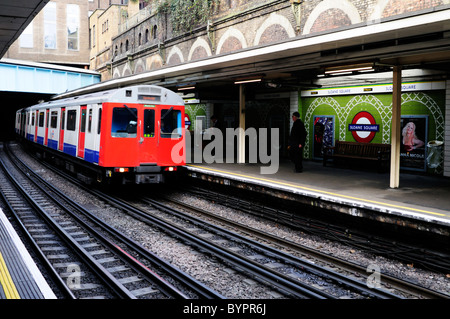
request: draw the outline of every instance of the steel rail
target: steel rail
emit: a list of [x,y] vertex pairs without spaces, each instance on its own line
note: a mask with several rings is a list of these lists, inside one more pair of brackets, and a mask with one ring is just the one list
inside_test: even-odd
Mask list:
[[150,215],[128,203],[115,198],[111,198],[116,205],[121,208],[128,211],[133,215],[137,216],[141,220],[153,226],[156,226],[178,238],[184,240],[201,248],[224,260],[244,269],[257,277],[264,278],[264,280],[298,298],[303,298],[307,297],[311,298],[326,299],[326,298],[333,299],[334,297],[317,289],[298,283],[294,283],[291,279],[273,272],[266,267],[256,264],[251,260],[235,253],[218,245],[208,242],[201,238],[195,235],[187,233],[185,229],[172,223],[160,219]]
[[378,298],[399,298],[398,296],[389,292],[377,289],[369,288],[366,283],[351,279],[345,276],[311,263],[305,261],[301,259],[288,254],[284,253],[279,250],[242,236],[223,228],[205,222],[199,219],[163,205],[152,199],[145,199],[144,201],[156,207],[170,211],[171,214],[175,214],[181,218],[189,221],[191,223],[203,227],[211,228],[218,232],[223,233],[227,238],[235,239],[259,250],[270,256],[284,260],[289,264],[301,267],[311,273],[334,281],[342,285],[342,284],[368,295]]
[[[297,243],[281,238],[260,230],[248,227],[248,226],[212,213],[194,206],[187,204],[175,199],[168,198],[166,197],[165,199],[192,211],[202,214],[219,222],[240,230],[258,238],[265,240],[269,240],[282,248],[291,249],[300,253],[307,254],[322,261],[328,262],[328,261],[345,269],[363,274],[367,273],[367,269],[359,265],[321,252]],[[419,295],[425,298],[430,298],[449,299],[450,296],[400,279],[386,274],[380,273],[380,281],[388,284],[399,289],[408,289],[409,292]]]
[[[115,278],[98,262],[64,229],[50,216],[46,214],[44,209],[40,204],[36,202],[18,181],[8,171],[8,176],[17,189],[28,202],[35,210],[60,237],[66,244],[70,246],[80,259],[82,259],[99,278],[101,278],[106,285],[119,296],[123,298],[136,299],[136,297],[128,290]],[[13,164],[17,165],[14,161]]]
[[[42,191],[45,192],[44,186],[66,201],[66,205],[55,198],[52,199],[63,209],[69,213],[71,217],[75,219],[83,228],[111,250],[130,266],[150,281],[156,283],[159,289],[167,295],[175,298],[188,299],[186,295],[181,292],[171,284],[166,281],[134,258],[116,244],[108,240],[94,228],[78,216],[77,213],[81,213],[91,221],[97,225],[100,225],[102,229],[110,233],[113,233],[113,228],[94,216],[80,205],[72,200],[70,198],[43,179],[26,166],[20,159],[16,159],[15,164],[18,162],[25,166],[28,171],[28,173],[38,180],[39,183],[34,182],[36,186]],[[113,276],[107,276],[112,278],[114,284],[116,283],[126,291],[126,295],[133,299],[137,298]],[[67,206],[68,204],[72,210],[69,210]]]
[[[26,238],[26,242],[30,244],[31,248],[39,259],[42,265],[63,296],[70,299],[77,299],[73,293],[59,275],[51,264],[49,260],[41,249],[19,217],[9,201],[1,191],[0,193],[4,202],[7,206],[15,221],[19,227],[21,232]],[[9,179],[9,174],[5,165],[2,159],[0,157],[0,163],[1,167],[5,174],[5,177]]]
[[[191,289],[202,298],[209,299],[225,299],[224,296],[213,290],[183,271],[172,266],[159,257],[113,227],[109,225],[75,202],[71,201],[69,197],[62,193],[58,194],[64,198],[74,206],[81,213],[87,218],[99,226],[102,230],[119,239],[146,259],[159,267],[174,278]],[[41,164],[47,167],[84,190],[109,202],[114,202],[114,199],[104,193],[96,191],[87,187],[69,175],[46,164],[41,162]],[[144,266],[140,262],[136,260],[114,243],[108,241],[108,244],[127,259],[133,259],[133,262],[142,267]],[[44,184],[58,192],[60,192],[44,180],[38,175],[31,171],[30,174],[34,174],[40,183]],[[188,298],[172,286],[173,291],[172,294],[182,298]],[[152,272],[156,276],[155,279],[164,280]],[[165,283],[170,285],[166,280]]]

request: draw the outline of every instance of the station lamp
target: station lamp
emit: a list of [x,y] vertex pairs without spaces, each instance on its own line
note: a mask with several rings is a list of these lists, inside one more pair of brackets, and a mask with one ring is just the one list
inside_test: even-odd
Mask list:
[[347,65],[334,66],[326,67],[325,70],[325,75],[333,75],[349,73],[358,72],[367,72],[374,71],[374,63],[370,62],[371,63],[362,63]]

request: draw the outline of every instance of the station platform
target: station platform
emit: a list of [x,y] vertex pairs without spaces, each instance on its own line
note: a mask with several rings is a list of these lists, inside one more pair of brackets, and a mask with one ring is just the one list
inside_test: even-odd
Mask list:
[[0,208],[0,299],[56,299],[56,297],[27,250],[3,211]]
[[344,168],[330,164],[324,167],[321,161],[303,160],[304,169],[302,173],[294,173],[294,164],[288,160],[280,160],[279,169],[275,174],[261,174],[261,164],[235,164],[223,163],[201,164],[191,163],[186,166],[189,176],[227,185],[233,184],[237,187],[250,189],[280,197],[302,202],[306,204],[333,210],[337,212],[405,226],[420,230],[433,232],[439,235],[450,236],[450,179],[442,176],[430,176],[402,170],[400,176],[400,187],[395,189],[390,188],[390,172],[379,173],[375,170]]

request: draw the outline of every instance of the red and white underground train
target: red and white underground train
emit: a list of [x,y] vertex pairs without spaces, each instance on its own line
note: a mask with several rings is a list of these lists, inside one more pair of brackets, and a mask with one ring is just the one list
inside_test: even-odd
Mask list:
[[46,102],[22,109],[17,111],[15,128],[18,135],[39,150],[43,157],[54,159],[57,164],[61,164],[87,182],[95,179],[100,182],[113,182],[141,184],[164,182],[166,175],[171,174],[186,163],[185,153],[184,102],[179,95],[167,89],[151,85],[139,85],[88,94]]

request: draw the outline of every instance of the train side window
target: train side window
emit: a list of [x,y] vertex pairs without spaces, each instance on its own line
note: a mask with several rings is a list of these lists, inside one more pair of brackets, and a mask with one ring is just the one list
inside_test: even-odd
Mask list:
[[135,108],[124,107],[124,108],[113,108],[113,114],[111,130],[111,136],[116,137],[133,138],[137,136],[137,109]]
[[101,124],[102,112],[102,108],[99,108],[98,120],[97,133],[98,134],[100,134],[101,130]]
[[154,137],[155,129],[155,110],[151,109],[151,110],[146,109],[145,111],[144,109],[144,137]]
[[32,120],[31,125],[34,126],[35,124],[35,114],[33,111],[32,116]]
[[39,121],[38,123],[39,127],[44,127],[45,112],[44,114],[44,112],[40,112],[39,115]]
[[65,128],[65,110],[63,110],[61,114],[61,130],[64,130]]
[[91,133],[92,129],[92,116],[93,110],[91,109],[89,109],[88,122],[88,133]]
[[83,109],[81,111],[81,121],[80,126],[81,124],[80,131],[81,132],[83,132],[83,134],[86,130],[86,111],[87,110]]
[[74,131],[75,131],[76,125],[76,121],[77,111],[75,110],[68,110],[67,113],[67,130]]
[[51,113],[51,117],[50,124],[51,128],[57,128],[57,122],[58,112],[56,111],[52,111]]
[[182,134],[181,125],[181,110],[173,110],[173,108],[168,109],[161,109],[161,137],[166,138],[180,138]]

